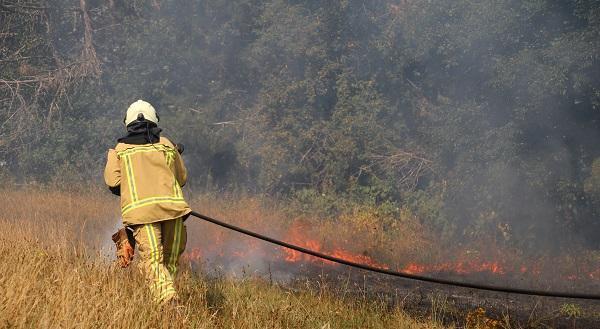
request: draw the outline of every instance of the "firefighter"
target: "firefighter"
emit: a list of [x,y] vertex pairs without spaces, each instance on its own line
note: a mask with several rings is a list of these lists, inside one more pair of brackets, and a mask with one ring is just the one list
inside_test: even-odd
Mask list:
[[127,228],[133,243],[138,246],[139,256],[138,266],[148,279],[156,301],[160,304],[176,303],[178,297],[173,282],[177,272],[178,260],[186,246],[186,229],[184,222],[191,210],[183,196],[181,187],[185,185],[187,173],[178,148],[168,139],[160,135],[162,130],[158,127],[159,117],[151,104],[142,100],[138,100],[129,106],[124,121],[127,131],[126,135],[118,139],[115,149],[109,149],[104,175],[105,182],[113,193],[120,195],[120,202],[123,224]]

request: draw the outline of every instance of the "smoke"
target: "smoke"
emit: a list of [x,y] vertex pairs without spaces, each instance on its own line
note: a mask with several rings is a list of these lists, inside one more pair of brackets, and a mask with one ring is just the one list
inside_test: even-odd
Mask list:
[[[344,198],[356,197],[349,191],[367,188],[402,207],[415,196],[398,183],[397,173],[385,172],[383,177],[358,176],[358,188],[350,182],[370,164],[366,155],[414,150],[433,162],[435,171],[418,178],[417,190],[431,199],[444,199],[435,218],[422,208],[412,209],[422,221],[452,232],[452,241],[465,245],[464,240],[496,238],[501,245],[520,248],[534,254],[559,251],[581,245],[597,248],[596,208],[591,207],[581,186],[592,160],[600,155],[596,144],[600,119],[593,105],[599,67],[596,52],[598,41],[591,16],[596,5],[546,3],[535,5],[511,1],[486,1],[475,3],[464,1],[354,1],[324,4],[280,1],[206,4],[190,1],[178,4],[166,1],[160,8],[136,8],[138,14],[151,23],[145,31],[133,24],[127,39],[132,39],[151,51],[140,52],[116,39],[123,51],[105,52],[111,67],[127,67],[126,75],[111,74],[124,80],[114,95],[121,100],[143,97],[153,101],[161,112],[166,134],[187,145],[186,158],[194,191],[239,191],[287,196],[304,187]],[[119,119],[121,110],[112,106],[112,114]],[[97,40],[112,37],[99,33]]]
[[[23,178],[53,176],[99,184],[106,150],[124,130],[121,121],[128,104],[142,97],[157,107],[166,136],[186,145],[185,160],[189,171],[191,195],[206,192],[265,196],[287,204],[304,202],[304,213],[331,219],[348,213],[350,207],[376,207],[404,224],[408,218],[447,240],[442,241],[459,249],[485,241],[495,246],[537,254],[566,252],[580,248],[598,250],[599,210],[582,186],[591,177],[590,164],[600,156],[597,140],[600,136],[598,6],[595,2],[443,1],[398,0],[306,2],[292,1],[154,1],[160,5],[88,1],[87,21],[70,10],[71,3],[55,0],[50,17],[46,48],[52,50],[48,60],[26,63],[43,71],[55,70],[53,62],[76,63],[83,51],[92,47],[102,72],[99,79],[82,80],[62,99],[62,115],[55,116],[56,126],[44,123],[45,115],[30,120],[34,126],[54,126],[42,139],[22,126],[15,136],[27,142],[19,153],[0,153],[0,172],[8,168]],[[198,242],[198,248],[208,260],[243,251],[248,244],[232,237],[216,251],[209,242]],[[223,265],[227,270],[249,264],[269,268],[265,255],[280,253],[263,247]],[[399,153],[427,161],[392,162]],[[264,232],[285,237],[286,230],[266,227]],[[37,99],[39,109],[56,104],[50,99]],[[12,111],[2,111],[0,119],[8,119]],[[3,66],[16,75],[18,66]],[[431,168],[419,170],[424,162]]]

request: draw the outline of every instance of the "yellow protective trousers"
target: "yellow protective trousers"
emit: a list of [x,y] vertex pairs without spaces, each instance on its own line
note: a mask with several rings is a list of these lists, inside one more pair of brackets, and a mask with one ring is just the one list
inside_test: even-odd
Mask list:
[[150,286],[155,299],[159,303],[163,303],[178,297],[173,282],[177,272],[179,258],[185,249],[187,238],[186,228],[181,217],[175,219],[146,224],[142,224],[133,226],[133,234],[139,250],[139,259],[138,266],[150,282]]

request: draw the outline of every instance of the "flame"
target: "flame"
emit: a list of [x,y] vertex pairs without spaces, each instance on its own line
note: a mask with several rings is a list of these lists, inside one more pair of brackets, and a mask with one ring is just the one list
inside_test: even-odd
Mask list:
[[[382,269],[389,269],[389,266],[374,261],[371,257],[364,255],[352,253],[343,249],[336,249],[329,253],[322,250],[320,245],[315,241],[309,241],[301,247],[309,249],[337,258],[352,262],[371,266]],[[322,263],[334,265],[338,265],[338,263],[304,254],[294,250],[288,249],[284,249],[285,257],[284,259],[288,262],[299,262]]]
[[[545,273],[567,281],[585,280],[600,281],[600,268],[592,264],[585,267],[580,267],[575,274],[572,268],[565,267],[563,271],[553,275],[553,270],[560,271],[554,266],[550,266],[542,261],[519,265],[520,257],[506,253],[497,253],[492,260],[475,257],[466,252],[457,252],[456,261],[437,263],[428,263],[410,262],[394,269],[400,272],[417,275],[466,275],[479,274],[500,276],[505,275],[518,275],[535,279],[539,278]],[[278,248],[275,253],[262,242],[258,240],[248,238],[238,239],[233,235],[221,233],[212,235],[201,248],[192,248],[184,253],[183,257],[185,261],[194,262],[212,258],[222,260],[226,263],[243,261],[249,258],[271,260],[287,263],[292,263],[339,266],[339,264],[286,248]],[[382,269],[392,269],[389,265],[375,260],[364,252],[355,252],[332,241],[322,242],[314,237],[316,229],[308,223],[294,222],[290,228],[281,235],[283,241],[337,258]]]
[[520,273],[525,274],[531,274],[535,276],[537,276],[541,275],[542,271],[539,265],[532,265],[528,266],[524,265],[521,265],[520,269]]
[[485,261],[481,262],[471,261],[466,262],[461,261],[454,263],[445,263],[428,265],[422,264],[410,263],[400,271],[411,274],[438,273],[449,273],[465,275],[465,274],[478,273],[484,273],[484,272],[496,274],[505,274],[506,272],[505,268],[498,262],[489,262]]
[[[370,257],[366,255],[354,253],[339,247],[334,248],[332,252],[327,252],[317,240],[311,239],[305,237],[306,227],[301,224],[293,225],[286,235],[286,240],[295,245],[318,252],[326,254],[330,256],[352,262],[371,266],[383,269],[389,269],[389,267],[375,261]],[[290,249],[285,248],[283,249],[285,262],[298,262],[323,263],[333,265],[337,265],[338,264],[328,260],[325,260]]]
[[187,263],[192,262],[197,262],[203,258],[203,255],[201,249],[196,247],[191,249],[184,252],[181,256],[182,261]]

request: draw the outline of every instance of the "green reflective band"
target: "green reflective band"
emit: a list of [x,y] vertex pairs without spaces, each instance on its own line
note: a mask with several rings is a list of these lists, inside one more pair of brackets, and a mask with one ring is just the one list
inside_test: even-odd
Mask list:
[[161,270],[160,253],[158,242],[154,228],[153,224],[146,224],[146,228],[149,239],[151,251],[151,265],[153,268],[155,280],[154,284],[155,288],[155,291],[158,291],[159,299],[163,298],[164,291],[171,289],[169,280]]
[[179,198],[183,198],[183,194],[182,189],[179,183],[175,177],[175,179],[177,192],[177,195]]
[[142,146],[138,146],[131,148],[118,152],[116,153],[120,156],[129,155],[142,152],[153,152],[162,151],[167,153],[168,154],[174,155],[175,150],[169,147],[162,144],[154,144],[152,145]]
[[128,154],[124,157],[127,174],[127,177],[131,201],[134,202],[138,200],[138,196],[136,187],[135,183],[135,179],[131,162],[130,156]]
[[159,302],[163,302],[166,298],[176,294],[176,292],[174,288],[170,287],[168,288],[162,292],[159,298]]
[[122,208],[122,216],[129,212],[135,209],[153,204],[165,202],[178,203],[186,203],[185,199],[181,198],[167,197],[152,197],[133,202]]
[[178,182],[176,177],[173,177],[173,197],[178,198],[183,198],[181,188]]
[[169,152],[166,153],[166,161],[168,166],[172,166],[171,165],[174,161],[174,153],[169,151]]
[[152,269],[154,273],[154,277],[158,280],[155,280],[153,284],[156,290],[160,284],[159,263],[158,247],[156,241],[152,224],[146,224],[145,227],[148,238],[148,241],[150,245],[151,261],[150,259]]
[[183,222],[181,218],[177,218],[175,224],[173,245],[171,249],[171,253],[169,263],[170,269],[173,274],[176,272],[178,256],[179,256],[179,251],[180,247],[182,230]]

